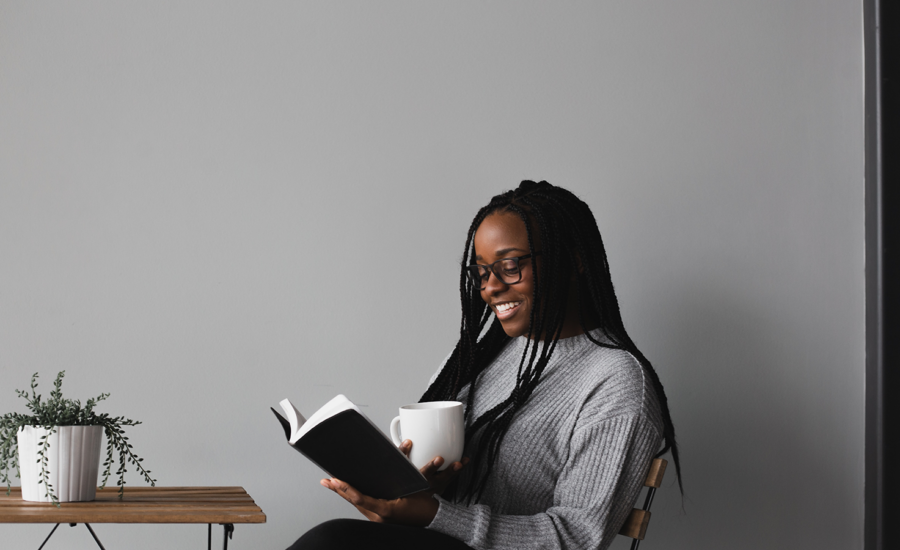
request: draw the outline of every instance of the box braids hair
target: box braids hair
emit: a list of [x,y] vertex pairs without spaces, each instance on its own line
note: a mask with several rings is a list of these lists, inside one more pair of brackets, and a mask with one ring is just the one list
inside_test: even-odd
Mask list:
[[[670,450],[681,489],[680,461],[666,396],[658,376],[651,364],[635,345],[625,330],[611,279],[606,254],[596,221],[588,205],[569,191],[542,181],[538,183],[526,180],[516,189],[493,197],[489,204],[479,210],[470,226],[461,262],[460,289],[462,312],[459,341],[444,367],[422,397],[421,401],[452,400],[468,385],[466,415],[471,410],[476,390],[475,380],[492,362],[510,340],[497,319],[484,331],[492,313],[466,275],[466,267],[475,263],[474,234],[485,217],[497,212],[510,212],[519,216],[525,224],[530,250],[535,253],[535,229],[542,254],[541,268],[533,271],[535,287],[528,335],[542,335],[543,345],[537,345],[529,337],[519,363],[515,387],[507,398],[472,422],[466,433],[467,454],[477,442],[470,467],[474,473],[465,488],[452,483],[443,496],[476,503],[483,490],[508,427],[517,411],[527,400],[541,380],[541,376],[553,353],[565,321],[570,284],[576,280],[579,299],[579,321],[587,337],[598,346],[626,350],[636,358],[651,381],[659,399],[664,426],[663,433],[664,444],[657,457]],[[598,323],[607,342],[595,338],[588,331],[588,320]]]

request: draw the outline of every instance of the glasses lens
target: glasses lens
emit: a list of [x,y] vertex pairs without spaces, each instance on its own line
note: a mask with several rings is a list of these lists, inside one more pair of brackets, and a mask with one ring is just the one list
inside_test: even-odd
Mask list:
[[518,258],[510,258],[497,261],[489,266],[481,265],[474,265],[468,266],[466,273],[476,288],[484,289],[492,271],[504,284],[515,284],[521,280],[521,273],[519,267]]
[[513,284],[519,281],[521,276],[518,264],[518,259],[516,258],[502,260],[498,263],[496,269],[502,281],[507,284]]
[[483,289],[486,285],[489,271],[483,266],[474,265],[468,266],[467,273],[468,276],[474,286],[479,289]]

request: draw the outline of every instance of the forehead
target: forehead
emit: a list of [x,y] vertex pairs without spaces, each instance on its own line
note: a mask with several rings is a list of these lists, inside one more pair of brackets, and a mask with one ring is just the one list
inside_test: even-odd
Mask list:
[[524,251],[526,254],[529,250],[527,230],[523,221],[518,215],[510,212],[492,213],[483,220],[476,231],[474,238],[474,244],[476,256],[485,257],[491,256],[499,251],[514,248],[519,252]]

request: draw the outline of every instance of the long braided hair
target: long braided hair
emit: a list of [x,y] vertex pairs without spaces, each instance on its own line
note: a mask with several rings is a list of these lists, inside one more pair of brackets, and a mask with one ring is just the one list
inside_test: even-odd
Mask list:
[[[606,254],[596,221],[589,207],[571,192],[543,181],[537,183],[526,180],[516,189],[493,197],[489,204],[480,209],[470,225],[461,264],[460,289],[462,312],[459,341],[444,367],[422,397],[420,401],[455,400],[462,389],[468,386],[466,416],[472,409],[478,375],[488,367],[510,340],[497,319],[484,331],[492,312],[466,274],[467,265],[475,264],[474,235],[483,220],[493,213],[508,212],[518,215],[525,224],[530,251],[535,252],[535,236],[541,244],[541,270],[533,269],[534,291],[528,336],[518,369],[515,387],[507,398],[474,420],[466,432],[466,453],[476,448],[469,467],[473,473],[464,488],[453,484],[444,492],[444,497],[477,502],[485,486],[505,434],[516,413],[534,391],[554,351],[567,316],[566,308],[571,284],[577,284],[580,326],[590,341],[599,346],[629,351],[637,359],[652,383],[660,403],[663,422],[663,447],[656,456],[671,452],[681,490],[680,464],[674,429],[662,384],[651,364],[638,349],[625,330],[610,275]],[[589,333],[589,323],[599,327],[606,340],[597,339]]]

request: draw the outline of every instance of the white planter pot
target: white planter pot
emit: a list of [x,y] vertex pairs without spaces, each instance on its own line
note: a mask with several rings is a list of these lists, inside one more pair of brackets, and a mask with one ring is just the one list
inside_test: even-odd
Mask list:
[[[100,452],[103,433],[103,426],[56,426],[56,432],[49,436],[49,446],[46,451],[48,480],[60,502],[89,501],[95,499],[100,461]],[[27,426],[19,430],[17,436],[22,494],[24,500],[38,502],[51,502],[41,476],[41,465],[38,461],[38,453],[40,446],[40,439],[50,431],[43,428]]]

